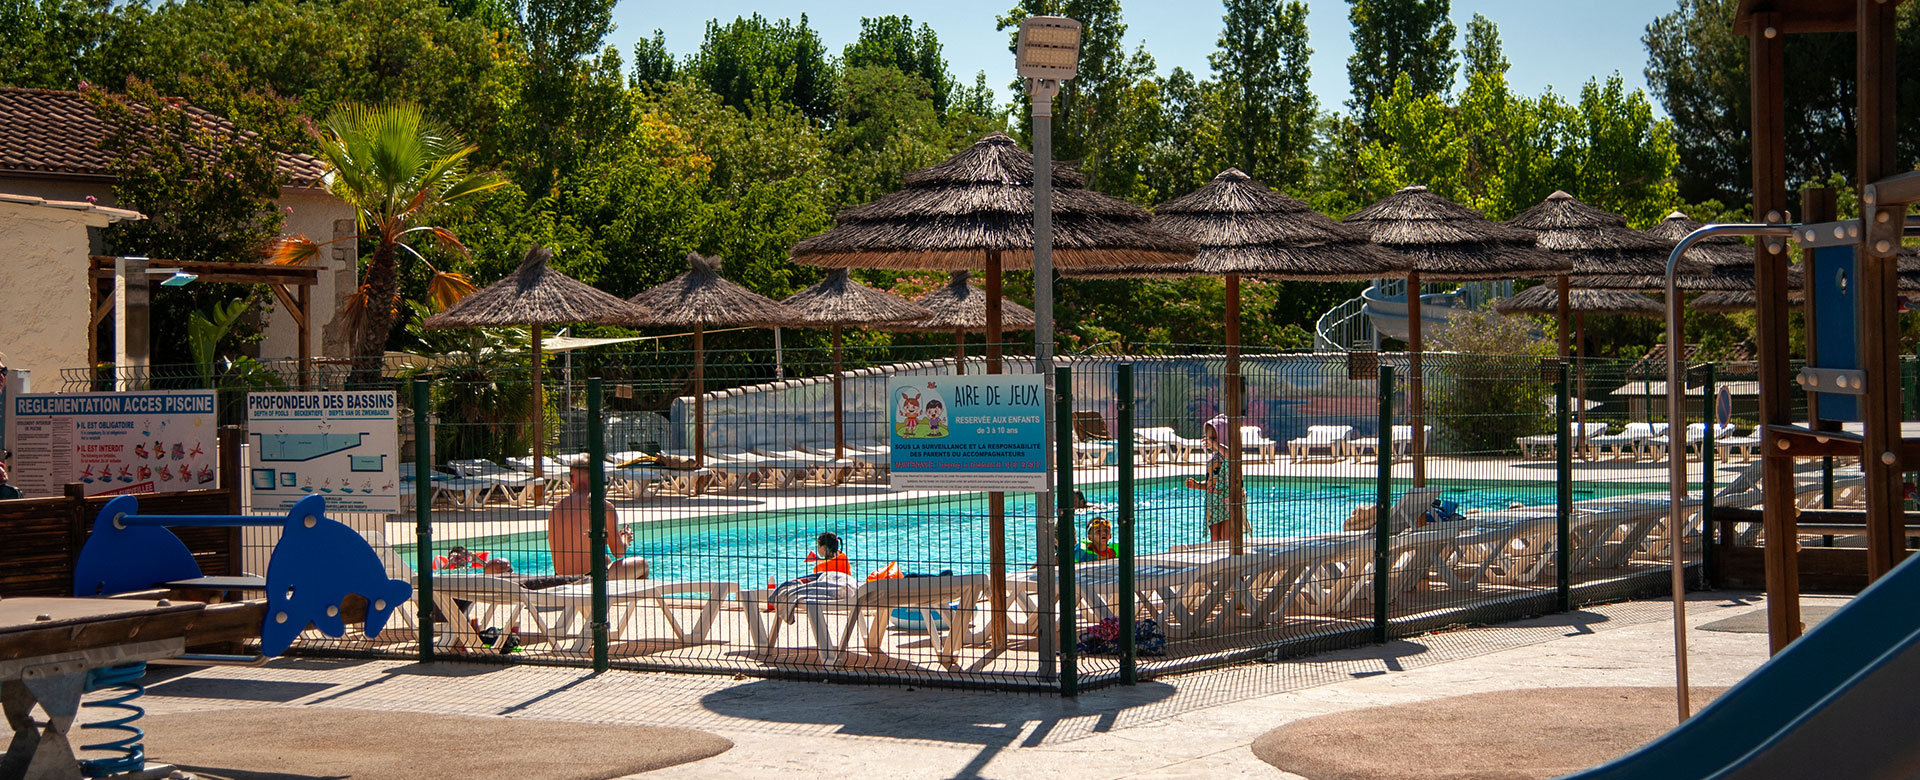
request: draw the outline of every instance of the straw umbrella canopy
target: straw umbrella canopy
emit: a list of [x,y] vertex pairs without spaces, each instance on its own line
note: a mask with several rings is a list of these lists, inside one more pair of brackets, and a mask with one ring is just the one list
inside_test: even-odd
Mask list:
[[[535,478],[544,480],[544,401],[542,383],[542,328],[546,326],[585,323],[631,326],[647,325],[652,321],[647,309],[592,287],[548,267],[553,250],[535,245],[528,250],[520,266],[512,274],[469,295],[423,322],[428,329],[446,329],[524,325],[531,327],[533,397],[531,414],[534,434],[533,461]],[[542,482],[535,482],[536,499],[544,487]]]
[[[948,283],[922,295],[914,302],[929,311],[929,315],[918,320],[886,326],[888,330],[916,332],[953,332],[956,340],[956,375],[965,374],[965,334],[970,333],[984,333],[989,331],[988,298],[980,288],[970,283],[970,270],[952,271]],[[1001,300],[999,332],[1033,330],[1036,316],[1031,310],[1012,301]]]
[[1410,264],[1407,274],[1409,376],[1408,381],[1412,429],[1411,451],[1415,486],[1425,485],[1425,439],[1422,361],[1422,328],[1419,291],[1423,278],[1429,281],[1457,281],[1551,277],[1571,271],[1570,258],[1537,249],[1533,232],[1488,220],[1478,212],[1429,192],[1425,186],[1408,186],[1348,216],[1343,222],[1365,229],[1373,242],[1406,257]]
[[720,276],[721,260],[688,253],[689,271],[634,296],[631,301],[652,313],[651,324],[669,327],[691,327],[694,333],[695,368],[694,375],[694,455],[697,467],[704,464],[704,331],[711,327],[769,327],[804,322],[803,314],[779,302],[753,292]]
[[[1751,247],[1735,236],[1713,236],[1696,243],[1683,257],[1676,278],[1677,288],[1688,291],[1740,291],[1754,289],[1753,255]],[[1665,287],[1665,261],[1672,248],[1703,224],[1676,210],[1643,233],[1663,243],[1666,249],[1656,264],[1637,269],[1577,268],[1572,283],[1578,287],[1640,291],[1663,291]]]
[[[835,228],[797,243],[790,252],[796,262],[817,266],[937,270],[986,269],[988,370],[998,374],[1001,331],[1002,272],[1009,263],[1018,268],[1033,267],[1035,159],[1008,136],[996,130],[942,163],[906,174],[902,188],[875,201],[837,214]],[[1149,213],[1124,201],[1085,189],[1084,176],[1066,166],[1054,165],[1049,172],[1052,194],[1052,260],[1058,270],[1086,267],[1160,267],[1191,259],[1198,247],[1151,225]],[[990,547],[995,647],[1003,647],[1005,632],[1004,493],[990,492]]]
[[[1664,315],[1664,307],[1660,302],[1641,294],[1623,291],[1572,288],[1569,298],[1570,308],[1578,315],[1594,314],[1660,317]],[[1495,303],[1495,310],[1503,314],[1555,314],[1558,310],[1558,295],[1555,286],[1539,285]]]
[[[1564,191],[1555,191],[1542,201],[1508,221],[1509,225],[1536,232],[1536,246],[1545,251],[1566,256],[1571,260],[1573,280],[1562,274],[1558,281],[1564,299],[1570,286],[1591,290],[1609,286],[1585,281],[1598,275],[1656,275],[1664,277],[1666,262],[1673,244],[1627,227],[1625,217],[1589,206]],[[1555,310],[1559,326],[1559,355],[1564,358],[1570,356],[1568,335],[1571,306]],[[1705,273],[1709,267],[1707,263],[1695,261],[1682,270],[1692,274]]]
[[890,293],[877,290],[850,279],[847,269],[839,268],[831,271],[826,279],[785,299],[782,303],[800,314],[802,318],[792,324],[830,327],[832,334],[833,352],[834,434],[836,459],[844,455],[842,379],[842,326],[868,327],[898,324],[923,319],[932,314],[926,308]]
[[[1220,275],[1225,281],[1227,376],[1224,388],[1230,452],[1238,453],[1241,409],[1240,364],[1240,323],[1241,275],[1273,280],[1324,281],[1360,280],[1404,275],[1410,264],[1407,258],[1374,245],[1366,231],[1319,214],[1304,202],[1280,193],[1235,168],[1227,168],[1201,188],[1156,207],[1152,223],[1170,233],[1189,238],[1201,247],[1193,262],[1157,269],[1091,269],[1068,271],[1070,276],[1101,278],[1153,275]],[[1242,545],[1240,460],[1230,458],[1229,489],[1235,516],[1233,544]]]

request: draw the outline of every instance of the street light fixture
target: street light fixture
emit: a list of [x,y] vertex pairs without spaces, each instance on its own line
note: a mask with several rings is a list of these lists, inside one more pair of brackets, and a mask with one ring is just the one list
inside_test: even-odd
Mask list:
[[[1016,71],[1025,80],[1031,106],[1034,171],[1033,191],[1034,209],[1035,366],[1047,390],[1047,409],[1052,410],[1057,393],[1052,362],[1054,343],[1052,237],[1052,174],[1051,123],[1053,101],[1062,83],[1076,75],[1083,27],[1079,21],[1059,16],[1031,16],[1021,22],[1016,45]],[[1055,565],[1055,516],[1050,489],[1035,496],[1038,562],[1043,572]],[[1038,638],[1043,677],[1053,677],[1057,660],[1050,650],[1055,644],[1056,625],[1049,621],[1042,621]],[[1039,598],[1043,605],[1057,601],[1052,577],[1040,577]],[[1046,425],[1046,453],[1049,478],[1060,464],[1054,463],[1053,425]]]

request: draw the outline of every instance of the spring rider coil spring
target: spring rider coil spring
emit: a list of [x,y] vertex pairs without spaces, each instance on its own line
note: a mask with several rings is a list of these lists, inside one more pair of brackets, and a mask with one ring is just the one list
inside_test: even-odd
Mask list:
[[144,708],[132,703],[144,695],[144,685],[140,684],[148,666],[144,661],[88,670],[85,690],[89,692],[111,690],[111,694],[82,703],[82,710],[112,709],[122,711],[116,716],[105,720],[78,724],[82,730],[101,730],[121,732],[122,736],[117,739],[81,745],[84,751],[119,751],[121,755],[80,761],[81,772],[87,777],[96,778],[145,769],[144,731],[133,724],[145,715]]

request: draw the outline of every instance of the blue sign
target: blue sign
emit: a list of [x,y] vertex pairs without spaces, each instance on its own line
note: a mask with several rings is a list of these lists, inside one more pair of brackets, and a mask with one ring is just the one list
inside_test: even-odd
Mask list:
[[1050,489],[1046,469],[1046,394],[1041,376],[1031,375],[899,376],[889,380],[891,484],[895,489],[979,490],[1037,492]]

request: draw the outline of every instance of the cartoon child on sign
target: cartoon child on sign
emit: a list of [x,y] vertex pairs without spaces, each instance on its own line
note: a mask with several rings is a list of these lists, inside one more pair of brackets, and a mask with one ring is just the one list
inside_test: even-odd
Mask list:
[[898,392],[895,423],[899,435],[904,438],[941,438],[947,436],[950,430],[947,426],[945,404],[939,393],[937,383],[928,382],[926,390],[910,393],[904,390]]

